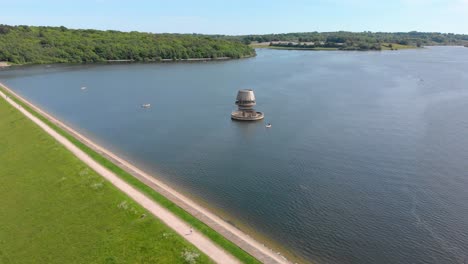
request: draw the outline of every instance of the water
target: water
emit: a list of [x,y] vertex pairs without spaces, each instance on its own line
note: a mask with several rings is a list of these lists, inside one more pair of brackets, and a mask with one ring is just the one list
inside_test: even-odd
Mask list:
[[[460,47],[435,47],[425,49],[388,52],[326,52],[259,50],[256,58],[223,62],[76,66],[38,66],[0,71],[0,80],[67,123],[189,195],[209,205],[233,222],[276,241],[297,256],[318,263],[468,263],[468,49]],[[239,88],[254,88],[258,102],[257,109],[265,112],[267,122],[272,123],[272,129],[265,128],[264,122],[242,123],[229,120],[236,94]],[[151,109],[141,109],[142,103],[151,103]]]

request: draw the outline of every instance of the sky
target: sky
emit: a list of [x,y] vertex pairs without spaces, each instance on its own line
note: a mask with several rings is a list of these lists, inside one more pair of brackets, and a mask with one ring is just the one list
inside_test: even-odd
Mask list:
[[404,32],[413,31],[455,33],[468,34],[468,0],[308,0],[234,0],[230,1],[210,0],[185,1],[179,0],[134,0],[130,1],[108,0],[37,0],[0,0],[0,24],[19,25],[64,26],[71,28],[87,28],[107,30],[138,31],[160,33],[193,33],[237,35],[242,34],[258,34],[319,31],[340,31]]

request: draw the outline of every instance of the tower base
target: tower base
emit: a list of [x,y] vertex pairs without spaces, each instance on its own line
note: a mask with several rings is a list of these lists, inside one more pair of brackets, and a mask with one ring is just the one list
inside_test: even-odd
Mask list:
[[265,117],[264,116],[263,112],[249,111],[243,111],[237,110],[239,111],[233,111],[231,114],[231,118],[235,120],[246,121],[254,121],[261,120]]

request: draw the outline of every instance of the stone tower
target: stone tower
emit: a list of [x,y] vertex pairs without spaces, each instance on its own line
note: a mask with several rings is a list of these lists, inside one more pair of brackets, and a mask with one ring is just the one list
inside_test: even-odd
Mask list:
[[243,89],[238,91],[238,92],[235,104],[238,106],[238,110],[232,112],[231,117],[232,119],[246,121],[251,121],[260,120],[264,118],[264,113],[255,111],[254,107],[256,104],[255,96],[253,90],[249,89]]

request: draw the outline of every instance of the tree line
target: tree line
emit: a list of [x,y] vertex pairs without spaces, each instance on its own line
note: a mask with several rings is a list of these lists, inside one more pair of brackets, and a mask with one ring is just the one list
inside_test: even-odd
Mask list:
[[215,38],[208,36],[193,34],[156,34],[136,32],[123,32],[111,30],[104,31],[89,29],[69,29],[65,27],[53,27],[19,26],[0,25],[0,60],[18,64],[67,63],[103,62],[113,60],[150,61],[156,61],[166,59],[176,60],[194,58],[210,58],[214,59],[223,57],[238,58],[256,55],[254,49],[246,45],[239,40],[231,40]]
[[266,42],[273,46],[303,48],[333,48],[345,50],[379,50],[383,48],[392,49],[394,44],[415,46],[438,45],[463,45],[468,46],[468,35],[447,33],[407,32],[392,33],[378,32],[311,32],[276,34],[231,36],[223,35],[179,34],[158,34],[135,32],[123,32],[111,30],[104,31],[89,29],[69,29],[65,27],[16,26],[0,25],[0,61],[5,61],[17,64],[102,62],[116,60],[144,61],[177,60],[195,58],[210,58],[214,59],[223,57],[238,58],[256,55],[254,49],[246,45],[255,42]]
[[468,45],[468,35],[462,34],[427,32],[416,32],[418,31],[389,33],[383,32],[352,32],[341,31],[337,32],[309,32],[295,33],[275,34],[253,35],[229,36],[219,35],[215,38],[235,40],[241,41],[247,44],[254,42],[287,42],[278,44],[281,45],[292,43],[311,45],[306,43],[314,43],[315,46],[330,47],[335,47],[341,49],[380,49],[383,44],[393,44],[417,46],[444,45]]
[[268,46],[274,47],[278,47],[300,49],[319,49],[323,48],[328,49],[351,50],[382,50],[382,45],[389,49],[393,49],[392,44],[385,45],[378,43],[372,43],[360,42],[352,43],[348,42],[346,43],[324,42],[298,42],[300,43],[292,42],[270,42]]

